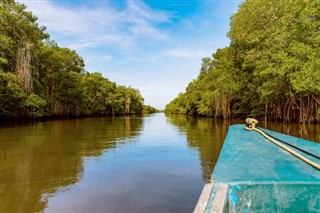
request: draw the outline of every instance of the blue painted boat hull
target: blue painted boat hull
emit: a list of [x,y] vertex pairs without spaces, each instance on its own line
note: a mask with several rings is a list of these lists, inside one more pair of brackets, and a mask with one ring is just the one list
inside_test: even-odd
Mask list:
[[[320,171],[297,158],[291,154],[272,143],[257,132],[244,130],[244,125],[234,125],[230,127],[213,174],[214,187],[205,212],[210,212],[217,188],[218,184],[229,184],[227,207],[227,212],[320,212]],[[263,129],[267,133],[286,142],[299,147],[320,157],[320,144],[291,136]],[[304,153],[299,153],[309,159],[319,164],[320,160]]]

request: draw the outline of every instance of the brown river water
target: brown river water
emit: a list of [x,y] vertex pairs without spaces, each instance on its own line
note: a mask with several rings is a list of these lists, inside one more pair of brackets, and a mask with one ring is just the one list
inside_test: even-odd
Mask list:
[[[90,118],[68,120],[61,120],[0,126],[0,213],[21,212],[89,212],[192,212],[197,202],[203,186],[210,178],[224,141],[229,125],[243,121],[228,121],[214,120],[210,118],[193,118],[182,116],[169,116],[160,113],[142,117]],[[262,122],[259,126],[303,138],[320,143],[320,124],[306,125]]]

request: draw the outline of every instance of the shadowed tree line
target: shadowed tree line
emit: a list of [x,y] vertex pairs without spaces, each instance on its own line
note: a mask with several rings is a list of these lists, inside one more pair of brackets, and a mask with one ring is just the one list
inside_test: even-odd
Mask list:
[[143,99],[138,90],[130,87],[121,86],[105,78],[99,73],[89,73],[85,71],[83,59],[73,50],[66,48],[59,47],[57,43],[49,39],[49,35],[45,32],[45,28],[38,25],[36,16],[26,10],[26,6],[11,0],[0,0],[0,117],[5,118],[32,118],[46,116],[57,116],[61,117],[80,116],[92,116],[113,115],[134,114],[143,112]]
[[277,120],[287,122],[296,122],[307,123],[320,121],[320,2],[316,0],[295,1],[287,0],[280,1],[274,0],[268,1],[248,0],[241,3],[237,12],[231,18],[228,36],[231,41],[229,46],[218,50],[210,57],[203,59],[201,69],[198,78],[189,83],[185,92],[180,94],[166,106],[165,111],[171,113],[220,117],[225,119],[244,117],[250,115],[269,120]]

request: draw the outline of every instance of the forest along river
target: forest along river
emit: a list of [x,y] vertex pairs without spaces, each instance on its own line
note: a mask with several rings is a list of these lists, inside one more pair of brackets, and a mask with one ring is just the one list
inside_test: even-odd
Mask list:
[[[204,184],[209,180],[223,143],[228,127],[232,123],[239,123],[243,121],[221,121],[208,118],[193,118],[182,116],[168,116],[161,113],[143,117],[92,118],[69,120],[50,121],[0,127],[1,163],[0,212],[192,212],[198,199]],[[309,125],[303,126],[296,124],[285,125],[272,123],[268,123],[268,128],[314,141],[320,142],[320,125]]]

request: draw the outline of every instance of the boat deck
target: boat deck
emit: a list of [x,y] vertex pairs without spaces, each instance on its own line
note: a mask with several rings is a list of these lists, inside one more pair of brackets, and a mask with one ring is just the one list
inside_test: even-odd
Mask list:
[[[256,131],[248,131],[244,129],[244,125],[234,125],[230,127],[212,177],[213,183],[205,185],[206,191],[211,191],[208,196],[203,195],[199,200],[195,212],[246,212],[250,211],[257,212],[320,212],[320,171],[297,158],[291,154],[272,143]],[[266,133],[312,153],[317,156],[320,156],[320,144],[283,134],[263,129]],[[320,160],[299,151],[298,152],[302,155],[315,162],[320,165]],[[225,196],[227,199],[220,198]]]

